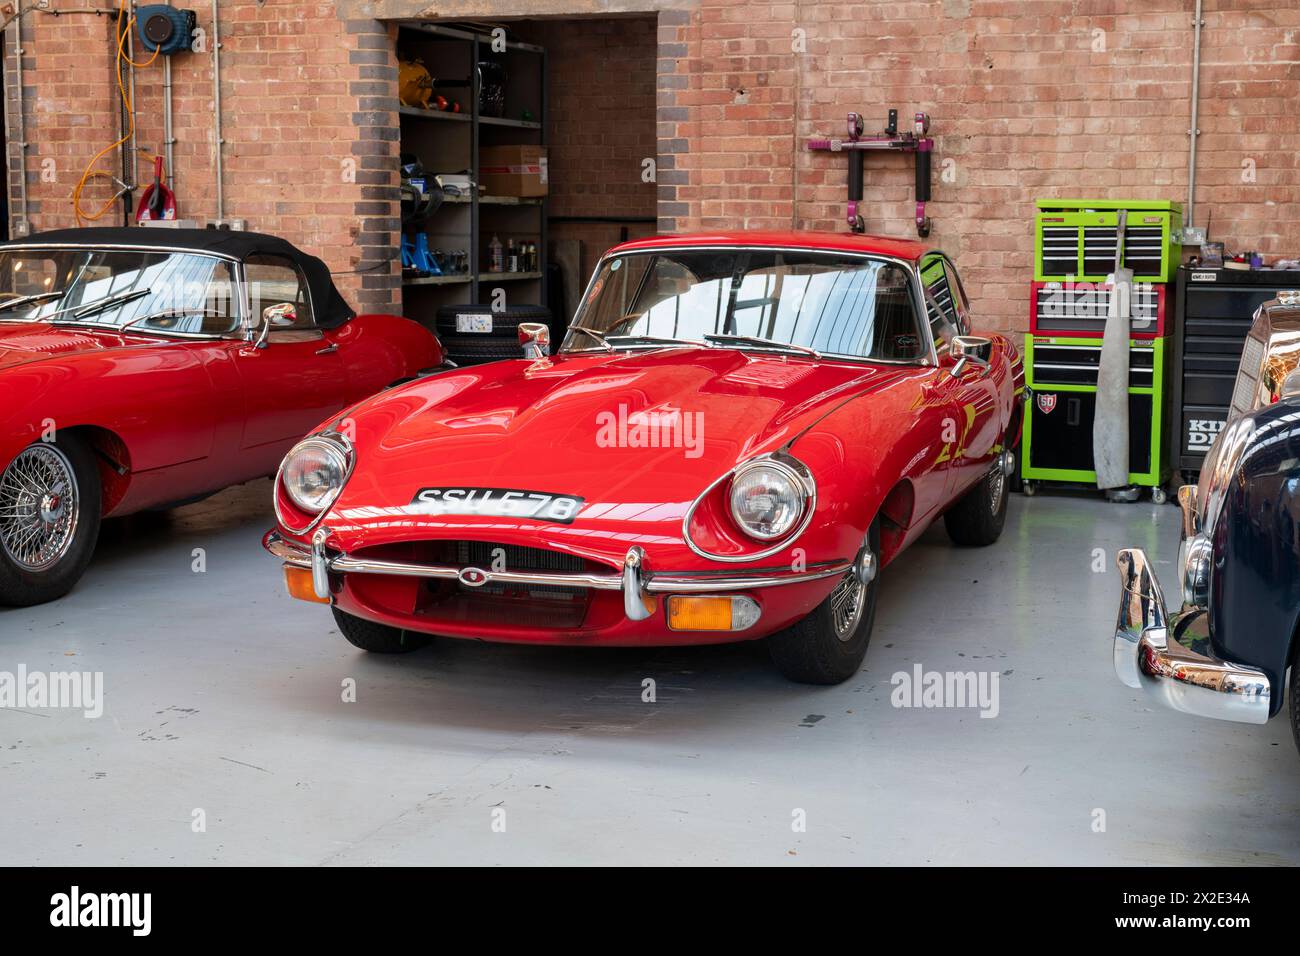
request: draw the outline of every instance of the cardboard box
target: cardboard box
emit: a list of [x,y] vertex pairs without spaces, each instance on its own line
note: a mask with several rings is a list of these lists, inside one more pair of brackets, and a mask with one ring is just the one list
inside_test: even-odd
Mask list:
[[548,190],[547,147],[535,145],[511,145],[507,146],[484,147],[480,150],[479,169],[479,179],[486,193],[491,195],[529,198],[547,196]]

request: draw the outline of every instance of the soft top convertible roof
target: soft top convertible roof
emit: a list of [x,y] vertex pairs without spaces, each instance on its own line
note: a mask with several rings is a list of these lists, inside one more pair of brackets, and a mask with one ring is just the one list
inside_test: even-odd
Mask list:
[[0,244],[0,250],[35,245],[102,246],[135,246],[217,254],[242,261],[252,254],[278,255],[290,259],[303,271],[309,288],[317,326],[333,328],[351,319],[355,314],[334,286],[329,270],[323,261],[302,251],[282,238],[264,234],[234,230],[131,227],[87,227],[46,231]]

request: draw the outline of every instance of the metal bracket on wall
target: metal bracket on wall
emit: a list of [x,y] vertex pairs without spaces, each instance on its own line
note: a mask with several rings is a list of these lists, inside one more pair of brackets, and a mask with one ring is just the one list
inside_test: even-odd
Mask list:
[[863,179],[864,159],[866,151],[886,151],[912,153],[916,158],[916,207],[915,218],[918,235],[925,238],[930,233],[931,221],[925,214],[925,205],[930,199],[931,158],[934,142],[929,136],[929,115],[921,112],[914,113],[913,129],[900,133],[898,129],[898,110],[889,109],[887,128],[877,134],[864,135],[862,115],[853,111],[847,114],[847,135],[845,139],[811,137],[806,146],[811,151],[845,152],[849,155],[847,221],[852,232],[865,232],[865,223],[860,207],[863,197]]

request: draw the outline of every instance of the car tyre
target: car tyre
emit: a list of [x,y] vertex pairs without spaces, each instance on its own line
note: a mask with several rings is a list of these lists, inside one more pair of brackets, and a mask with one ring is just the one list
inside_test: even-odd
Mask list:
[[799,622],[767,639],[770,656],[777,668],[787,679],[801,683],[820,685],[836,685],[857,674],[865,657],[873,629],[879,583],[878,563],[880,550],[879,519],[870,528],[868,539],[875,569],[871,582],[862,585],[855,571],[848,572],[819,606]]
[[1288,693],[1289,697],[1290,720],[1293,737],[1298,751],[1300,751],[1300,699],[1300,653],[1296,653],[1291,664]]
[[366,620],[346,613],[334,607],[332,611],[339,630],[352,645],[367,652],[382,654],[395,654],[408,653],[428,646],[432,640],[430,636]]
[[[525,323],[542,323],[555,332],[550,309],[540,305],[515,305],[497,309],[487,304],[442,305],[436,313],[435,328],[447,358],[462,367],[509,359],[524,357],[518,339],[518,325]],[[457,328],[458,315],[480,315],[487,319],[491,331],[476,333],[459,332]]]
[[[983,478],[962,497],[944,516],[945,527],[953,542],[962,546],[987,546],[997,541],[1001,534],[1005,523],[1008,493],[1008,481],[1000,455]],[[1030,493],[1027,484],[1024,492]]]
[[99,534],[102,514],[102,491],[98,465],[90,446],[70,434],[51,442],[39,441],[22,450],[0,473],[0,605],[23,607],[49,602],[68,594],[83,575],[92,558]]

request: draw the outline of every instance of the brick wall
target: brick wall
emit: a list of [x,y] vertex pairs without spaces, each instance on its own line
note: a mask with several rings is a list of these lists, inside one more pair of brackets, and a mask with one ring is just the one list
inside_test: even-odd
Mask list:
[[[661,228],[765,227],[842,228],[845,160],[802,148],[814,132],[837,133],[848,109],[864,111],[871,127],[882,125],[887,108],[931,113],[936,142],[932,241],[955,254],[979,314],[991,327],[1024,328],[1032,251],[1032,201],[1044,195],[1185,199],[1193,0],[862,0],[858,2],[743,2],[739,0],[483,0],[430,8],[426,0],[303,4],[286,0],[222,0],[227,212],[321,252],[334,269],[380,268],[339,279],[354,300],[369,308],[396,308],[397,266],[385,260],[393,244],[396,134],[394,68],[389,35],[371,16],[500,17],[638,11],[658,14],[656,64],[657,211]],[[1291,0],[1205,0],[1196,222],[1233,248],[1300,255],[1300,7]],[[629,154],[647,153],[645,80],[648,20],[537,21],[552,52],[553,212],[642,208],[650,191],[625,164]],[[84,13],[55,17],[34,12],[26,16],[30,214],[36,227],[71,224],[70,192],[88,158],[114,138],[108,20]],[[177,184],[184,214],[212,215],[211,55],[177,57]],[[911,163],[902,156],[877,156],[867,161],[867,220],[871,230],[913,236]],[[138,71],[142,147],[161,141],[159,69]],[[588,163],[608,163],[595,180],[566,174]],[[102,181],[88,190],[88,206],[108,194]],[[587,241],[596,248],[618,237],[592,233]],[[211,7],[199,4],[200,26],[209,25]],[[355,161],[355,181],[340,174],[347,160]],[[566,59],[576,78],[561,81]]]
[[[660,213],[663,228],[785,227],[842,229],[846,163],[842,157],[806,153],[802,143],[816,132],[839,134],[848,110],[865,112],[869,129],[881,127],[891,105],[905,122],[916,109],[930,112],[936,141],[932,241],[955,255],[979,316],[990,327],[1024,329],[1031,275],[1033,199],[1056,196],[1186,198],[1193,0],[912,0],[908,2],[739,2],[702,0],[697,10],[661,14],[659,98],[661,148]],[[1201,103],[1196,222],[1233,248],[1300,257],[1300,5],[1280,0],[1205,0],[1201,72]],[[868,158],[865,195],[869,230],[913,236],[911,163],[901,155]]]
[[[396,224],[396,127],[395,66],[387,27],[374,20],[341,20],[334,2],[304,3],[285,0],[221,0],[220,18],[225,216],[247,220],[247,228],[279,233],[326,260],[352,304],[365,309],[395,310],[398,297],[397,268],[391,261]],[[52,16],[33,9],[24,19],[24,31],[29,217],[33,231],[77,224],[70,196],[91,157],[119,137],[113,69],[114,19],[81,12]],[[211,4],[196,4],[204,50],[173,57],[174,183],[181,217],[206,222],[216,216],[215,145]],[[140,184],[152,182],[151,155],[163,152],[163,57],[136,70],[137,142],[142,152],[137,173]],[[114,193],[109,178],[95,178],[84,189],[82,209],[93,216]],[[115,150],[94,167],[120,176],[121,162]],[[114,205],[97,224],[121,225],[121,205]],[[13,104],[12,38],[5,84]],[[137,46],[136,62],[150,60]]]

